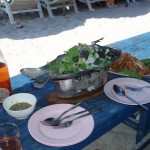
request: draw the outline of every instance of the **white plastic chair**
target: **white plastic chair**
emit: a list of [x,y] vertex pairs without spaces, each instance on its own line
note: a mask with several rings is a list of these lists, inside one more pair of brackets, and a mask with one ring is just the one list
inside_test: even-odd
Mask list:
[[101,2],[102,1],[106,1],[104,0],[79,0],[80,2],[85,3],[87,4],[88,8],[90,11],[94,11],[95,10],[92,6],[92,3]]
[[42,9],[40,2],[40,0],[0,0],[1,2],[1,6],[0,4],[1,9],[2,9],[8,14],[10,21],[12,24],[15,23],[16,23],[14,19],[13,13],[14,14],[20,13],[33,12],[39,12],[40,19],[41,18],[43,18],[44,17]]
[[63,8],[63,12],[65,15],[65,10],[66,6],[70,7],[73,6],[75,12],[78,13],[79,13],[76,2],[75,0],[40,0],[42,6],[47,9],[49,17],[54,17],[52,10],[59,9],[59,8]]
[[129,7],[140,6],[140,3],[135,0],[126,0],[126,7]]

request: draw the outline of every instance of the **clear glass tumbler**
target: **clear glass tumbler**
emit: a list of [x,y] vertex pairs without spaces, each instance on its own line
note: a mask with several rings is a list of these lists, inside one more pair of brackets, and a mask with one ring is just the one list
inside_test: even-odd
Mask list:
[[19,137],[19,130],[18,126],[12,123],[1,123],[0,126],[0,150],[22,150],[22,148]]

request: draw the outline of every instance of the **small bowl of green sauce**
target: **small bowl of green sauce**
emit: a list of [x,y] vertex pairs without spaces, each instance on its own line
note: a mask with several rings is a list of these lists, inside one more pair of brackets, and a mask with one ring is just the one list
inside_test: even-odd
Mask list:
[[3,101],[3,106],[7,113],[11,116],[15,118],[20,120],[23,119],[27,118],[33,111],[36,105],[37,100],[35,96],[31,94],[27,93],[17,93],[19,94],[15,94],[8,97]]

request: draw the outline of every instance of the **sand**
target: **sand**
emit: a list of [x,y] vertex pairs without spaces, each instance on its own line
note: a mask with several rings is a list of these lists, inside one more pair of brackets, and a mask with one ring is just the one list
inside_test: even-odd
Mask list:
[[[61,54],[69,48],[79,43],[85,43],[89,44],[93,41],[98,39],[104,36],[104,40],[99,44],[106,45],[112,43],[150,31],[150,1],[144,0],[139,1],[141,6],[135,7],[125,7],[124,1],[118,0],[118,7],[114,8],[110,8],[97,6],[94,5],[95,11],[89,11],[86,5],[77,4],[81,13],[77,14],[71,9],[66,12],[66,16],[63,16],[61,11],[57,12],[54,12],[55,18],[49,18],[47,14],[46,10],[44,10],[45,18],[40,19],[37,13],[27,14],[14,15],[17,22],[18,23],[14,25],[10,24],[7,14],[3,14],[2,9],[0,12],[0,47],[6,59],[11,77],[20,73],[20,69],[30,67],[39,67],[54,59],[57,55]],[[18,25],[23,25],[23,28],[17,29]]]

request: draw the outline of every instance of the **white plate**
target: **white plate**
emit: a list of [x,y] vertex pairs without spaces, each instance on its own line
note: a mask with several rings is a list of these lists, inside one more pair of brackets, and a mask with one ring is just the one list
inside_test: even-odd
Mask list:
[[[87,138],[91,133],[93,131],[94,125],[94,121],[92,116],[91,115],[81,119],[74,121],[72,125],[70,127],[61,129],[54,129],[53,127],[49,126],[44,126],[39,122],[49,117],[56,117],[60,115],[60,113],[61,113],[73,105],[69,104],[54,104],[56,105],[51,105],[43,108],[34,113],[29,120],[28,124],[28,128],[29,132],[34,139],[43,144],[50,146],[54,146],[59,147],[72,145],[80,142]],[[69,113],[73,113],[81,111],[86,109],[80,107],[78,107],[73,110]]]
[[121,103],[129,105],[138,105],[134,103],[124,96],[120,96],[115,93],[113,89],[113,85],[116,84],[120,86],[125,90],[126,94],[127,95],[131,97],[137,101],[138,101],[142,104],[145,104],[150,102],[150,89],[146,88],[142,89],[144,90],[138,91],[132,91],[125,88],[125,86],[138,87],[146,86],[150,86],[150,84],[149,83],[142,80],[132,78],[128,78],[124,77],[125,78],[119,78],[111,80],[105,84],[104,89],[105,94],[110,98],[115,101]]

